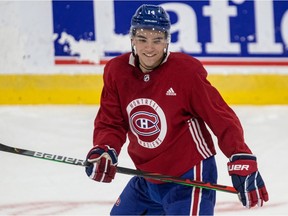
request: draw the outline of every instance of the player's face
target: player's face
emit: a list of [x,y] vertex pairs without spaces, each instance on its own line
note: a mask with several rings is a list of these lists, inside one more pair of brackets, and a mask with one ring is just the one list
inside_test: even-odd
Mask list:
[[164,49],[168,48],[167,47],[167,40],[165,37],[165,33],[157,30],[137,29],[135,35],[132,39],[132,43],[135,47],[136,49],[135,50],[138,56],[139,56],[140,66],[143,72],[146,72],[156,67],[161,63],[164,53]]

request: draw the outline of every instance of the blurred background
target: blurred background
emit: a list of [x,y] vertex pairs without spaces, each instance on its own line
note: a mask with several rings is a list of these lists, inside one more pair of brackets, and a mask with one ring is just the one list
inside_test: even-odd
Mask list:
[[[103,69],[109,59],[131,50],[129,36],[130,20],[136,9],[143,3],[161,5],[169,14],[172,22],[170,51],[186,53],[199,59],[208,71],[208,79],[218,90],[239,116],[246,133],[246,140],[260,161],[261,170],[271,191],[271,199],[266,208],[249,210],[249,215],[272,214],[284,215],[288,207],[287,188],[283,186],[288,179],[288,175],[283,172],[288,141],[285,135],[288,117],[288,1],[260,0],[145,1],[92,0],[78,1],[51,1],[45,0],[31,1],[1,0],[0,8],[0,142],[9,145],[62,155],[84,158],[92,143],[93,121],[98,110],[102,84]],[[130,177],[120,175],[116,181],[110,185],[97,184],[86,178],[83,169],[25,158],[0,152],[0,168],[1,172],[0,185],[0,215],[93,215],[108,215],[112,205]],[[217,215],[247,214],[233,195],[219,193]],[[232,185],[225,168],[227,160],[219,150],[217,160],[219,164],[219,184]],[[123,148],[120,165],[134,168]]]
[[102,85],[102,74],[105,63],[110,59],[122,53],[131,51],[129,36],[130,20],[136,9],[143,3],[159,4],[167,10],[172,22],[170,51],[177,51],[184,52],[201,60],[209,73],[209,79],[220,91],[226,100],[231,104],[286,104],[288,100],[287,74],[288,62],[288,1],[258,0],[249,1],[241,0],[161,1],[100,1],[96,0],[78,1],[2,1],[0,3],[0,39],[1,43],[0,56],[0,104],[98,104]]

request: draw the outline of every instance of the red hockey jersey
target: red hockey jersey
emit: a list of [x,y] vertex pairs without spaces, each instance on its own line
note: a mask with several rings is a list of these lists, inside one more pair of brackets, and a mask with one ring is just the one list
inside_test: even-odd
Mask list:
[[99,111],[95,120],[93,145],[108,145],[113,147],[119,154],[128,134],[129,141],[128,152],[137,169],[144,171],[160,173],[175,176],[180,176],[202,160],[216,154],[212,139],[207,126],[211,129],[217,138],[219,147],[227,157],[237,153],[252,153],[244,141],[243,131],[239,120],[231,108],[226,104],[217,90],[206,80],[207,72],[198,60],[186,54],[170,52],[162,64],[151,72],[145,74],[138,68],[133,55],[129,53],[114,58],[107,63],[104,70],[104,84]]

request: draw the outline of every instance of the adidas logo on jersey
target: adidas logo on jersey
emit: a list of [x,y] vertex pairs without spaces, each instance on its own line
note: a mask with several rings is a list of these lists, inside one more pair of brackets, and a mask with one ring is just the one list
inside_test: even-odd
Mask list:
[[168,89],[166,93],[167,96],[176,96],[176,94],[173,89],[172,87]]

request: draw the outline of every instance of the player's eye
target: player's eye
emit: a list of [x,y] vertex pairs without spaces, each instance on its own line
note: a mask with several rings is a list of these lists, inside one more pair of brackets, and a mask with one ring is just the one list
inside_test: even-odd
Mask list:
[[139,37],[138,42],[145,43],[147,42],[147,40],[142,38],[140,38]]
[[159,38],[155,39],[153,41],[154,44],[158,44],[163,43],[163,39]]

